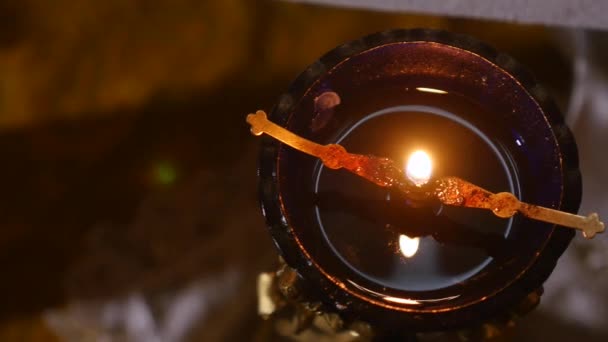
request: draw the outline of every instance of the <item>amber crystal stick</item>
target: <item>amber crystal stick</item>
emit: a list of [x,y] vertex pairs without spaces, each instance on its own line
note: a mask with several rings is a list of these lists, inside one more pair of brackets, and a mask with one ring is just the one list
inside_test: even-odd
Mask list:
[[602,233],[605,229],[604,223],[600,221],[597,213],[592,213],[586,217],[522,202],[517,199],[513,194],[506,192],[494,194],[478,186],[456,177],[445,177],[436,181],[436,188],[434,193],[441,202],[448,205],[487,209],[491,210],[496,216],[503,218],[507,218],[512,216],[518,212],[527,217],[537,220],[581,230],[585,238],[590,239],[594,237],[597,233]]
[[257,136],[264,134],[264,133],[300,151],[321,159],[327,154],[327,147],[303,138],[283,128],[268,120],[265,111],[258,110],[255,114],[249,114],[245,120],[251,125],[251,133]]
[[407,194],[421,191],[414,184],[405,177],[402,171],[392,160],[385,158],[348,153],[343,146],[336,144],[321,145],[301,137],[283,128],[268,120],[265,112],[259,110],[254,114],[249,114],[245,120],[251,125],[251,133],[257,136],[265,133],[278,140],[300,151],[318,158],[323,162],[326,167],[333,169],[338,169],[343,168],[383,187],[395,187]]
[[265,112],[259,110],[254,114],[249,114],[246,119],[251,126],[251,132],[257,136],[266,134],[300,151],[318,158],[329,168],[336,169],[343,168],[383,187],[394,187],[411,197],[435,197],[442,203],[447,205],[486,209],[491,210],[497,217],[508,218],[518,212],[527,217],[537,220],[581,230],[584,237],[590,239],[605,230],[604,224],[595,212],[586,217],[526,203],[519,201],[512,193],[504,192],[495,194],[476,185],[456,177],[447,177],[441,178],[434,182],[435,188],[429,190],[429,187],[418,187],[405,177],[403,172],[392,160],[385,158],[348,153],[343,146],[336,144],[322,145],[303,138],[268,120]]

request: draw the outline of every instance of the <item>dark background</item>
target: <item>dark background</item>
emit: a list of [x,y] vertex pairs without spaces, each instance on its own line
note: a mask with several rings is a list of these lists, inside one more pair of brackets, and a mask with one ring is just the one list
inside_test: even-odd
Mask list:
[[[530,68],[551,91],[565,111],[572,110],[571,96],[577,84],[575,67],[577,34],[562,29],[406,14],[389,14],[269,1],[132,1],[110,0],[98,2],[26,0],[0,2],[0,271],[0,341],[94,340],[115,339],[158,341],[193,340],[264,340],[255,305],[255,275],[273,269],[277,258],[257,205],[255,169],[258,141],[249,134],[244,115],[257,109],[269,109],[298,73],[328,50],[344,42],[384,29],[418,27],[442,28],[474,36],[511,55]],[[606,255],[588,245],[606,246],[605,238],[590,242],[578,241],[558,267],[540,309],[522,321],[507,339],[532,341],[540,339],[604,341],[608,336],[606,313]],[[587,133],[598,123],[584,116],[574,126],[582,151],[584,176],[606,167],[596,163],[602,153],[586,146],[606,146]],[[605,53],[606,41],[601,33],[590,33],[601,52]],[[595,199],[585,199],[586,208],[598,210]],[[597,101],[580,107],[592,112]],[[607,189],[602,178],[593,187]]]

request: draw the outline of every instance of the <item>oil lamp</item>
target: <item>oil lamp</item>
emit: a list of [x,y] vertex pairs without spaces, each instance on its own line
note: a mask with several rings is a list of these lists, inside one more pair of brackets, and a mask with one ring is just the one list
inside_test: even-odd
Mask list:
[[336,48],[305,70],[281,99],[268,118],[260,111],[247,117],[254,134],[264,135],[259,173],[263,212],[272,236],[286,265],[277,275],[286,298],[296,299],[311,311],[334,315],[343,324],[366,324],[377,334],[448,330],[474,326],[494,318],[507,317],[533,293],[537,294],[575,233],[561,224],[582,230],[588,238],[604,229],[597,216],[575,216],[580,200],[580,177],[575,143],[554,104],[526,71],[510,58],[470,38],[433,30],[395,30],[372,35]]

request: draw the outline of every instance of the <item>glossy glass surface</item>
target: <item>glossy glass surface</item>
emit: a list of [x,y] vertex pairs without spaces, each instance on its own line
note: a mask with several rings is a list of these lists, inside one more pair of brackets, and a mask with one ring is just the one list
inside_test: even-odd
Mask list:
[[[373,35],[337,48],[307,69],[280,100],[269,119],[304,137],[322,144],[340,142],[351,152],[386,156],[403,163],[413,150],[425,149],[433,159],[435,176],[458,175],[493,191],[511,191],[524,201],[548,207],[576,210],[580,194],[578,173],[566,173],[576,159],[566,128],[556,135],[553,125],[560,119],[551,102],[537,100],[542,93],[529,93],[534,81],[511,60],[472,40],[436,31],[404,30]],[[500,312],[542,284],[572,235],[570,231],[555,230],[553,226],[519,217],[503,220],[473,209],[455,208],[416,207],[395,193],[390,193],[344,172],[325,170],[316,159],[269,140],[264,140],[260,172],[263,207],[271,233],[288,264],[297,269],[313,288],[327,294],[326,302],[379,324],[390,325],[389,318],[402,325],[406,321],[417,329],[470,324],[462,320],[465,316],[482,319],[484,312]],[[412,317],[396,315],[403,311],[417,313]]]
[[[491,263],[498,250],[493,250],[509,233],[512,221],[499,219],[487,211],[451,207],[413,208],[402,195],[377,186],[346,171],[327,169],[319,163],[313,188],[318,202],[315,209],[319,226],[328,245],[341,261],[359,275],[386,287],[416,292],[443,289],[447,297],[458,295],[447,288],[470,279]],[[457,176],[471,181],[495,192],[504,191],[519,193],[519,184],[506,152],[474,124],[475,117],[490,115],[460,96],[444,92],[430,92],[428,88],[417,87],[412,89],[373,89],[374,94],[382,93],[384,98],[390,93],[404,103],[412,104],[386,108],[365,116],[343,132],[336,141],[352,152],[384,156],[399,162],[405,170],[406,158],[418,149],[431,155],[434,177]],[[368,97],[352,97],[349,108],[339,109],[347,111],[365,106],[355,100],[370,102]]]

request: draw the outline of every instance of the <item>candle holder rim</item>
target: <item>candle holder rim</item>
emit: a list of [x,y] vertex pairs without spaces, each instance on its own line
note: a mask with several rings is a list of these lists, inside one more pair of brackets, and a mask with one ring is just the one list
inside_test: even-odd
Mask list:
[[[435,330],[439,327],[456,328],[464,326],[463,317],[473,321],[478,321],[497,314],[497,308],[505,308],[524,299],[528,294],[542,286],[552,271],[559,256],[564,252],[574,235],[572,230],[561,227],[554,227],[538,258],[518,275],[512,282],[487,298],[481,298],[464,306],[443,310],[433,310],[427,311],[403,306],[381,305],[377,302],[360,298],[339,285],[333,277],[322,270],[306,251],[288,223],[288,218],[278,187],[278,154],[281,144],[270,138],[263,137],[258,173],[260,182],[259,189],[262,209],[269,231],[283,259],[305,279],[318,286],[317,295],[324,299],[326,309],[345,315],[358,315],[369,321],[382,326],[407,326],[420,330]],[[437,43],[464,50],[475,54],[493,64],[515,79],[527,93],[538,105],[555,135],[555,140],[561,152],[560,161],[562,168],[562,196],[559,209],[575,213],[580,203],[581,191],[581,180],[575,143],[571,132],[565,124],[557,106],[545,90],[527,70],[512,58],[469,36],[432,29],[398,29],[379,32],[339,46],[327,53],[303,71],[289,87],[287,92],[280,96],[270,115],[270,119],[283,127],[288,123],[290,114],[308,90],[320,76],[352,57],[372,49],[391,44],[422,42]],[[350,303],[345,310],[336,310],[334,303]],[[412,317],[401,315],[405,312],[414,313]]]

